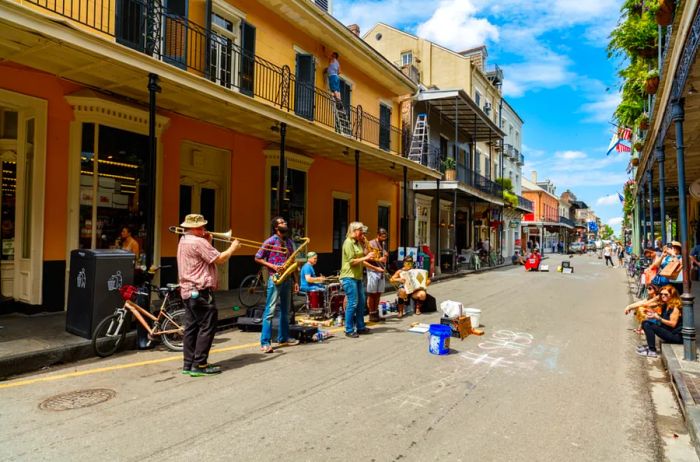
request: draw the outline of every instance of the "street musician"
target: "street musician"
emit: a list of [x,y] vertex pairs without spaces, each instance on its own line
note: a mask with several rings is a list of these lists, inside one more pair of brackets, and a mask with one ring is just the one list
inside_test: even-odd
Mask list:
[[324,291],[326,287],[322,284],[326,281],[326,277],[316,275],[314,267],[318,261],[318,254],[312,251],[307,253],[307,261],[303,266],[300,273],[300,288],[302,292]]
[[[408,255],[403,259],[403,267],[396,271],[389,280],[394,284],[400,284],[398,291],[398,316],[403,317],[405,313],[405,306],[409,300],[409,296],[415,301],[415,314],[420,316],[423,303],[426,299],[427,295],[427,287],[430,283],[430,279],[424,276],[422,270],[417,270],[413,269],[414,260],[412,256]],[[421,271],[420,277],[423,280],[409,280],[413,272],[417,273]]]
[[270,353],[274,351],[271,345],[272,329],[272,321],[275,316],[276,309],[279,301],[279,324],[277,340],[278,344],[294,345],[299,344],[298,340],[289,337],[289,311],[291,307],[292,285],[295,293],[299,291],[296,272],[289,278],[278,284],[274,282],[272,275],[283,272],[287,261],[294,252],[294,245],[292,240],[288,237],[289,231],[286,220],[279,216],[272,219],[273,235],[266,240],[255,256],[255,262],[270,269],[270,276],[267,283],[266,304],[263,316],[262,332],[260,340],[262,353]]
[[385,275],[385,270],[388,254],[385,249],[384,246],[388,238],[388,233],[386,229],[380,228],[377,232],[376,238],[370,241],[367,246],[369,252],[373,253],[374,259],[369,261],[365,265],[367,269],[367,305],[370,322],[377,322],[382,320],[378,313],[380,299],[382,294],[385,290],[385,284],[386,280]]

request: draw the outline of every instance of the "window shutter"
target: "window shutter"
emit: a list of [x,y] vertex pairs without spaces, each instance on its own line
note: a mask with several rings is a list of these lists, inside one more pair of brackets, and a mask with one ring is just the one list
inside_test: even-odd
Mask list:
[[246,21],[241,21],[241,46],[240,69],[240,92],[250,96],[254,96],[255,68],[255,52],[256,28]]

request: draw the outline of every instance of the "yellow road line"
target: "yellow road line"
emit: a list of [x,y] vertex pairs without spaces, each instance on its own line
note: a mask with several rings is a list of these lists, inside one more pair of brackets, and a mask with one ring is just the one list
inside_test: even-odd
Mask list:
[[[175,355],[162,358],[142,361],[84,370],[55,375],[45,376],[22,380],[13,381],[5,383],[0,383],[0,389],[12,388],[34,384],[35,383],[48,382],[77,377],[138,367],[169,362],[173,361],[182,360],[182,355]],[[250,348],[260,346],[258,342],[213,349],[209,354],[214,354]],[[333,329],[329,329],[328,332],[339,332],[344,329],[340,327]]]

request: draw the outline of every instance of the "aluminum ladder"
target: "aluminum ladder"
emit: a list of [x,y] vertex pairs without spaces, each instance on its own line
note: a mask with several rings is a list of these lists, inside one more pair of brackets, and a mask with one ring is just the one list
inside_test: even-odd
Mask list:
[[345,136],[352,137],[352,130],[349,119],[348,114],[344,107],[342,101],[336,100],[332,102],[334,114],[335,126],[335,131]]
[[423,164],[423,157],[426,152],[428,144],[429,130],[427,122],[427,114],[422,113],[417,115],[417,117],[411,141],[408,157],[408,159]]

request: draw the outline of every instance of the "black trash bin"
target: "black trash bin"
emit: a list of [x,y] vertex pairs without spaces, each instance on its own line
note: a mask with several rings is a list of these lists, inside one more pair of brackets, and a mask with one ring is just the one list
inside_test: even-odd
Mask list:
[[133,283],[135,254],[123,250],[95,249],[89,250],[74,250],[71,253],[68,297],[66,320],[66,331],[82,337],[90,339],[97,324],[103,319],[114,312],[117,307],[123,304],[119,288],[124,285]]

